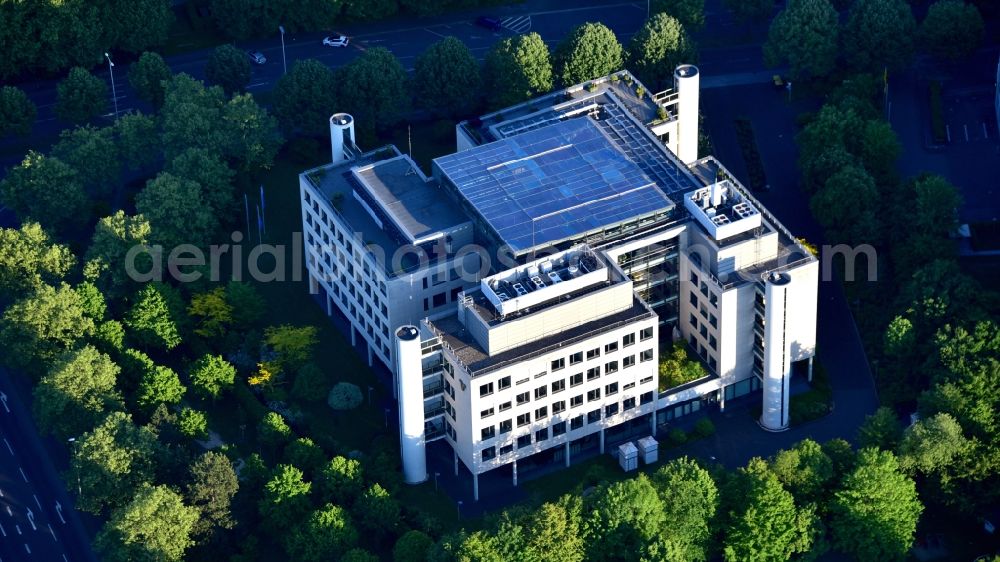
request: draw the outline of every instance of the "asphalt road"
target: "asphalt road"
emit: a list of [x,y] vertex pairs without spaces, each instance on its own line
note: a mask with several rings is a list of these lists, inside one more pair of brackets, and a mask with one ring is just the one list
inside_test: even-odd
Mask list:
[[0,562],[33,561],[96,562],[87,534],[55,469],[27,409],[20,401],[7,372],[0,370],[0,483]]

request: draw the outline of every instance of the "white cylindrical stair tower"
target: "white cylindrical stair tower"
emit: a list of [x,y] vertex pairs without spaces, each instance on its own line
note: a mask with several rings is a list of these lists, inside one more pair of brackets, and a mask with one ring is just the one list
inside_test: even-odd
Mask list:
[[763,408],[760,422],[762,427],[770,431],[782,431],[789,428],[789,397],[791,370],[790,342],[786,341],[787,293],[791,279],[787,273],[770,273],[765,282],[765,325],[763,375]]
[[691,65],[681,65],[676,68],[674,75],[675,90],[678,96],[677,155],[683,163],[690,164],[698,159],[699,121],[699,97],[700,79],[698,67]]
[[336,164],[352,158],[345,150],[345,140],[348,140],[352,146],[355,142],[354,121],[352,115],[345,113],[338,113],[331,116],[329,120],[330,126],[331,147],[332,153],[332,163]]
[[405,483],[416,484],[427,480],[424,403],[423,392],[423,377],[421,343],[418,329],[410,324],[396,329],[396,374],[399,386],[398,402],[400,427],[401,456]]

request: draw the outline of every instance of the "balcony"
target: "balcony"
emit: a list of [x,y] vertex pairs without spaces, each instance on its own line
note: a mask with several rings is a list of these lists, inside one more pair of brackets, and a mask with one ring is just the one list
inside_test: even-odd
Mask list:
[[443,398],[439,397],[437,399],[430,401],[425,401],[424,406],[424,413],[425,421],[443,415],[445,412],[445,402]]

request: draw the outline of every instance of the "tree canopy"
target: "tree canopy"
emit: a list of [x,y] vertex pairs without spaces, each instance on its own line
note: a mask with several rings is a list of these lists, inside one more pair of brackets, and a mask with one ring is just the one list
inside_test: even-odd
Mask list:
[[924,20],[920,24],[918,38],[921,48],[936,57],[947,60],[957,60],[968,56],[981,44],[984,33],[984,24],[983,19],[976,6],[963,0],[939,0],[931,5]]
[[72,123],[85,123],[100,115],[107,110],[109,99],[108,88],[104,81],[94,76],[83,67],[73,67],[66,78],[57,85],[57,100],[54,110],[59,119]]
[[402,65],[392,52],[384,47],[375,47],[366,50],[361,56],[335,71],[338,86],[336,91],[338,106],[354,116],[358,127],[366,129],[369,135],[375,131],[382,131],[398,123],[409,110],[410,104],[410,93],[407,88],[408,76]]
[[678,65],[697,62],[697,51],[694,43],[678,19],[664,13],[658,13],[649,18],[632,38],[628,51],[628,66],[647,86],[658,89],[672,83],[673,74]]
[[206,451],[191,464],[184,495],[188,504],[200,510],[200,518],[191,533],[196,536],[204,537],[212,534],[215,529],[231,529],[235,524],[231,512],[231,503],[239,488],[239,480],[231,462],[224,454],[214,451]]
[[214,49],[208,59],[205,70],[206,79],[211,83],[220,86],[229,95],[244,90],[249,83],[252,71],[248,56],[242,51],[230,44],[223,44]]
[[162,56],[154,52],[144,52],[135,63],[131,65],[128,75],[129,82],[139,98],[149,103],[156,109],[162,107],[165,97],[166,83],[172,78],[172,73]]
[[565,36],[558,46],[554,55],[555,67],[555,74],[563,86],[570,86],[604,76],[622,69],[624,62],[624,52],[613,31],[601,23],[585,23],[578,26]]
[[24,91],[12,86],[2,86],[0,90],[0,138],[10,134],[29,136],[37,114],[37,108]]
[[95,540],[96,549],[110,562],[179,562],[183,560],[185,551],[194,544],[190,534],[199,518],[198,508],[184,505],[182,498],[168,487],[147,485],[140,488],[134,498],[125,506],[115,511]]
[[479,63],[465,44],[454,36],[449,36],[429,46],[416,60],[414,68],[414,93],[417,105],[435,114],[450,116],[464,116],[476,107],[482,95]]
[[90,126],[82,126],[69,130],[64,130],[60,135],[60,140],[52,148],[51,155],[72,167],[77,173],[77,179],[88,192],[99,198],[107,198],[119,184],[122,166],[113,128],[97,128]]
[[848,62],[855,69],[865,72],[876,72],[883,67],[891,71],[904,68],[912,59],[916,32],[916,23],[909,4],[904,0],[856,0],[851,8],[844,32],[845,55]]
[[495,44],[486,57],[483,71],[484,83],[489,104],[493,108],[500,108],[516,104],[549,91],[553,86],[553,72],[547,45],[537,33],[531,33],[504,39]]
[[8,228],[0,229],[0,301],[23,297],[47,283],[51,284],[63,279],[76,263],[76,258],[68,247],[51,241],[48,235],[37,222],[25,222],[18,229]]
[[322,562],[333,560],[357,544],[358,534],[351,520],[350,513],[342,507],[327,503],[325,506],[311,513],[302,525],[297,525],[287,536],[287,550],[294,560],[300,560],[304,562]]
[[94,330],[94,322],[86,314],[80,295],[64,282],[57,287],[43,285],[34,293],[10,305],[0,318],[0,344],[6,364],[35,373],[43,373],[56,357],[74,348],[80,340],[91,335]]
[[[151,230],[149,223],[142,215],[130,216],[119,210],[112,215],[101,219],[97,222],[90,246],[85,255],[88,265],[85,269],[100,288],[107,293],[116,296],[120,295],[131,282],[126,267],[126,257],[131,249],[144,246],[148,243]],[[145,273],[149,271],[149,264],[141,261],[137,257],[135,261],[138,271]],[[140,257],[149,258],[148,254],[140,254]]]
[[14,211],[22,221],[31,221],[40,223],[47,231],[54,232],[77,225],[86,220],[89,214],[87,198],[79,179],[77,171],[57,158],[29,150],[21,164],[11,169],[0,183],[0,200]]
[[789,0],[785,9],[780,12],[771,23],[767,40],[763,47],[765,62],[773,66],[786,62],[790,67],[792,76],[798,79],[821,77],[829,74],[835,66],[838,54],[838,15],[828,0]]
[[275,88],[273,106],[274,112],[283,130],[289,133],[299,132],[305,135],[318,136],[328,132],[328,118],[336,111],[336,98],[337,82],[333,71],[321,61],[314,59],[303,59],[295,62],[288,73],[279,79]]
[[680,21],[685,27],[694,31],[700,30],[705,24],[704,0],[652,0],[651,11],[654,13],[664,12]]
[[95,426],[111,411],[123,408],[123,400],[116,388],[120,368],[106,355],[88,345],[76,350],[69,352],[52,367],[47,375],[40,380],[34,391],[34,414],[42,428],[62,439],[77,436]]
[[193,181],[175,176],[167,172],[162,172],[149,182],[136,198],[136,210],[149,221],[151,228],[150,236],[152,241],[162,246],[166,254],[183,244],[192,244],[200,248],[206,248],[212,234],[218,229],[218,218],[214,216],[210,207],[206,204],[201,186]]
[[136,295],[134,301],[125,318],[125,324],[129,331],[130,336],[142,345],[167,350],[172,349],[181,343],[182,339],[173,313],[170,308],[168,300],[169,296],[165,294],[166,289],[163,285],[150,283],[144,286]]

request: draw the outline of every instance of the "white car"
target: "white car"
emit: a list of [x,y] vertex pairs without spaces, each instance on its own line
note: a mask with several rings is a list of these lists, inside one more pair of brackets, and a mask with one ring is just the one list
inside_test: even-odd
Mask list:
[[337,36],[329,36],[324,38],[322,42],[324,46],[337,47],[344,47],[348,46],[349,42],[349,37],[342,35]]
[[256,64],[261,65],[265,64],[267,60],[265,56],[259,51],[248,51],[247,54],[251,61]]

